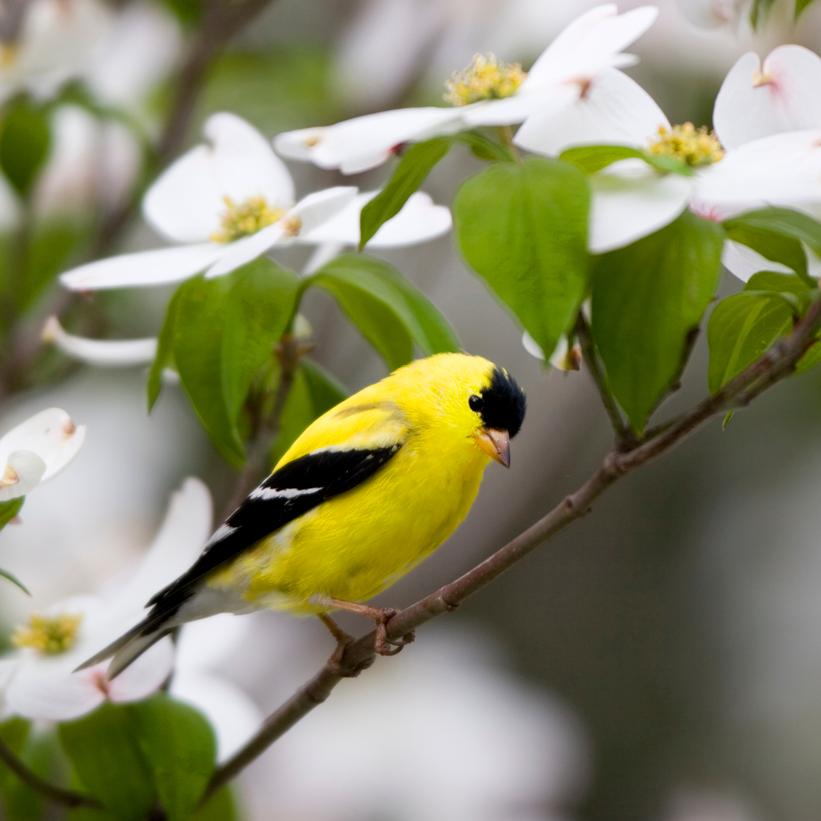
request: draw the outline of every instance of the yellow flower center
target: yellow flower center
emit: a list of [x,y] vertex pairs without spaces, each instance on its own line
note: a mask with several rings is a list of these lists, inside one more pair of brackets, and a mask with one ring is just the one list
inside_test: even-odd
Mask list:
[[43,655],[57,655],[63,653],[72,648],[76,641],[79,628],[83,617],[79,614],[62,614],[55,616],[45,616],[34,612],[27,623],[16,628],[11,639],[14,646],[21,648],[31,648]]
[[492,54],[476,54],[468,68],[453,74],[446,84],[445,101],[455,106],[462,106],[483,100],[507,98],[516,94],[527,75],[518,63],[502,63]]
[[235,203],[232,198],[225,196],[223,200],[225,205],[225,210],[221,218],[221,227],[210,236],[212,241],[222,243],[228,243],[253,234],[279,220],[285,214],[285,209],[271,207],[264,197],[258,196],[251,197],[240,203]]
[[651,141],[648,147],[649,154],[671,157],[681,160],[691,167],[699,167],[713,164],[721,160],[724,156],[724,151],[714,132],[705,127],[696,128],[690,121],[680,125],[675,125],[669,128],[661,125],[658,129],[657,136]]

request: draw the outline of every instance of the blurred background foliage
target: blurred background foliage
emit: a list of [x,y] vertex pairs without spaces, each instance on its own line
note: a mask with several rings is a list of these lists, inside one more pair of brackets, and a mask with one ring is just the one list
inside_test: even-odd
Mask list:
[[[388,759],[412,742],[414,709],[433,727],[478,683],[455,670],[464,652],[487,652],[504,687],[499,696],[533,709],[545,731],[527,799],[542,804],[485,809],[488,818],[814,819],[821,815],[821,585],[818,427],[821,375],[815,372],[786,384],[737,417],[726,431],[714,423],[687,445],[613,489],[590,516],[491,586],[452,619],[421,632],[417,644],[389,665],[414,678],[418,703],[389,669],[356,682],[365,695],[342,694],[244,775],[239,795],[248,817],[267,818],[273,806],[291,818],[424,818],[377,797],[363,809],[338,782],[344,759],[366,744]],[[229,109],[268,134],[400,105],[439,101],[442,81],[480,50],[528,63],[565,23],[593,3],[467,0],[279,0],[270,4],[208,67],[189,128],[173,154],[197,140],[205,116]],[[52,352],[22,348],[31,359],[2,405],[3,430],[48,404],[65,407],[91,431],[77,466],[26,502],[23,526],[2,533],[3,563],[23,578],[44,561],[52,573],[31,592],[43,602],[100,585],[146,545],[171,490],[189,473],[205,478],[220,509],[236,478],[196,424],[180,392],[167,387],[150,419],[144,413],[145,372],[80,370]],[[384,605],[402,605],[473,564],[590,474],[610,442],[610,430],[586,376],[545,370],[522,350],[519,331],[462,263],[450,236],[411,250],[385,253],[450,319],[466,349],[506,364],[528,391],[530,413],[514,449],[514,471],[490,471],[475,511],[448,546],[381,598]],[[139,174],[141,144],[121,139],[76,90],[34,114],[23,99],[6,103],[0,143],[0,168],[37,216],[21,238],[9,195],[0,200],[0,273],[7,317],[24,313],[34,328],[63,301],[53,279],[72,262],[108,246],[98,227]],[[642,61],[634,73],[675,121],[709,122],[712,100],[726,70],[749,47],[764,54],[778,42],[797,42],[821,50],[821,8],[810,6],[795,26],[791,3],[755,3],[767,20],[710,30],[693,27],[673,0],[664,0],[659,22],[635,48]],[[272,707],[324,658],[326,638],[315,624],[261,616],[233,650],[230,672],[263,711]],[[128,122],[154,136],[166,111],[184,43],[196,31],[200,6],[193,0],[170,0],[153,7],[164,20],[144,46],[143,59],[162,68],[135,92]],[[303,308],[316,338],[315,359],[351,391],[384,374],[384,365],[320,290],[311,291]],[[102,294],[74,301],[63,315],[70,330],[103,337],[147,336],[159,329],[170,289]],[[3,156],[14,149],[14,122],[43,115],[49,124],[39,141],[26,140],[25,153],[47,153],[44,173],[31,180],[18,160],[11,169]],[[424,187],[439,202],[451,202],[457,183],[480,166],[464,152],[452,153]],[[703,394],[707,374],[704,339],[698,340],[693,367],[670,405],[684,407]],[[433,735],[432,745],[464,771],[464,790],[484,772],[466,745]],[[302,164],[292,168],[299,191],[342,182],[344,178]],[[315,779],[295,776],[285,763],[307,761],[301,745],[323,743],[337,732],[346,741],[313,748]],[[295,794],[327,791],[323,801],[302,808],[270,771],[285,766]],[[137,218],[122,235],[117,250],[150,247],[150,235]],[[10,587],[2,589],[3,622],[15,625],[27,606]],[[30,817],[31,808],[11,810],[15,798],[7,774],[0,774],[9,817]],[[475,702],[488,710],[470,715],[465,724],[493,723],[493,703]],[[291,401],[318,403],[307,375]],[[434,806],[456,787],[429,782]],[[357,182],[365,190],[386,178],[378,169]],[[281,254],[296,269],[307,256],[297,248]],[[440,700],[441,714],[428,715],[425,699]],[[50,760],[36,741],[32,760]],[[448,818],[479,818],[455,807]],[[526,726],[510,725],[528,745]],[[115,15],[134,4],[111,3]],[[473,679],[489,675],[480,664]]]

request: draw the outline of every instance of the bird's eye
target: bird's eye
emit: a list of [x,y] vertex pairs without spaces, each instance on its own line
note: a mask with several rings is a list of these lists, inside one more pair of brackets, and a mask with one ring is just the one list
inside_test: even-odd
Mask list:
[[469,398],[469,408],[475,412],[479,412],[483,406],[483,399],[478,395],[473,394]]

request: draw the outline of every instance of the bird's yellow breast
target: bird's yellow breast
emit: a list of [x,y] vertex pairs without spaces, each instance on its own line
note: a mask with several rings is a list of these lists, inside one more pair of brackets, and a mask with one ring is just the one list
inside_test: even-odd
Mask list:
[[[478,422],[468,409],[469,383],[457,395],[445,377],[422,385],[410,366],[357,393],[315,421],[283,457],[277,467],[320,449],[372,449],[400,444],[398,452],[374,475],[350,491],[333,497],[256,544],[208,579],[208,585],[237,592],[251,604],[308,613],[326,610],[311,600],[320,596],[352,601],[368,600],[408,572],[444,541],[465,518],[477,494],[488,458],[476,445],[472,434]],[[475,370],[471,380],[484,379],[491,365],[478,357],[448,355],[442,358],[441,367],[460,367],[454,378],[462,378],[467,364]]]

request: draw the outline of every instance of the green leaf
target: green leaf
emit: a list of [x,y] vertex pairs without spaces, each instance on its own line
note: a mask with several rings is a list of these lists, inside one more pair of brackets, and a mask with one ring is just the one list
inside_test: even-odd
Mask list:
[[173,354],[176,332],[176,323],[177,311],[181,296],[185,292],[183,287],[179,287],[174,294],[168,304],[162,328],[159,335],[156,355],[149,371],[147,383],[147,408],[150,413],[158,398],[163,386],[163,371],[173,365]]
[[279,430],[273,449],[273,461],[277,462],[285,452],[308,425],[326,411],[347,397],[348,393],[342,385],[330,374],[310,359],[301,360],[281,416]]
[[0,502],[0,531],[9,524],[19,513],[25,501],[25,496],[21,496],[4,502]]
[[802,279],[797,275],[766,271],[762,271],[753,275],[744,286],[744,292],[758,292],[774,294],[787,302],[793,311],[796,318],[806,310],[812,298],[814,290]]
[[132,705],[130,710],[139,747],[153,774],[159,800],[171,821],[183,821],[190,818],[213,772],[216,760],[216,742],[213,730],[205,717],[193,707],[178,701],[165,694],[159,694],[145,701]]
[[794,19],[798,19],[805,9],[809,7],[812,4],[813,0],[795,0],[794,15]]
[[0,126],[0,168],[16,192],[23,198],[27,197],[49,154],[51,141],[50,126],[46,110],[26,96],[19,96],[5,105]]
[[593,275],[592,326],[594,338],[605,364],[610,387],[637,432],[642,431],[649,416],[676,380],[683,366],[689,337],[699,325],[702,315],[714,294],[719,280],[723,233],[720,226],[686,212],[669,226],[629,246],[597,257]]
[[[287,328],[295,311],[299,282],[296,274],[263,257],[225,276],[207,280],[201,276],[184,283],[178,291],[172,317],[173,355],[183,386],[202,424],[218,448],[229,461],[239,465],[244,459],[244,447],[239,431],[239,418],[253,378],[265,362],[271,358],[277,341]],[[156,395],[157,375],[153,368],[149,398]],[[162,348],[163,357],[167,359],[167,349]]]
[[796,373],[802,373],[812,368],[821,363],[821,341],[816,341],[796,364]]
[[749,17],[752,28],[756,30],[761,22],[768,16],[775,0],[753,0],[752,4],[750,8]]
[[392,369],[412,359],[414,342],[425,354],[459,350],[459,341],[451,327],[431,302],[395,268],[383,260],[352,254],[339,256],[323,267],[311,277],[304,281],[304,287],[317,286],[331,293],[351,320]]
[[552,352],[561,335],[570,329],[586,292],[589,278],[589,258],[587,252],[587,231],[590,196],[586,178],[578,169],[560,161],[531,157],[521,164],[501,163],[490,167],[467,181],[455,196],[454,211],[459,245],[465,260],[515,316],[546,353]]
[[739,293],[722,300],[713,311],[708,324],[709,365],[708,382],[710,391],[714,393],[759,357],[778,338],[791,330],[793,323],[792,306],[777,294],[752,291]]
[[404,151],[389,181],[384,187],[362,210],[360,217],[360,235],[359,250],[362,250],[383,224],[399,213],[411,195],[418,190],[430,172],[448,152],[452,144],[452,139],[448,137],[437,137],[432,139],[412,145]]
[[805,214],[790,209],[777,207],[768,207],[744,213],[723,223],[728,238],[746,245],[756,251],[767,259],[785,264],[806,280],[808,279],[806,255],[802,243],[807,245],[817,256],[821,256],[821,224]]
[[81,786],[123,821],[141,821],[147,817],[156,797],[151,768],[136,741],[129,705],[116,705],[105,703],[88,715],[75,721],[60,724],[58,728],[59,739]]
[[240,817],[232,792],[228,787],[224,787],[209,798],[205,804],[197,809],[191,817],[192,821],[238,821]]
[[616,162],[627,159],[639,159],[661,173],[674,173],[684,176],[693,176],[694,172],[692,168],[684,162],[673,157],[655,155],[643,149],[620,145],[583,145],[565,149],[560,155],[560,159],[574,165],[587,174],[593,174]]
[[516,159],[511,149],[494,141],[487,136],[476,130],[458,132],[450,138],[454,141],[466,145],[474,156],[481,160],[493,162],[510,162]]
[[28,596],[32,596],[30,592],[24,584],[14,575],[8,571],[0,568],[0,578],[4,578],[15,586]]

